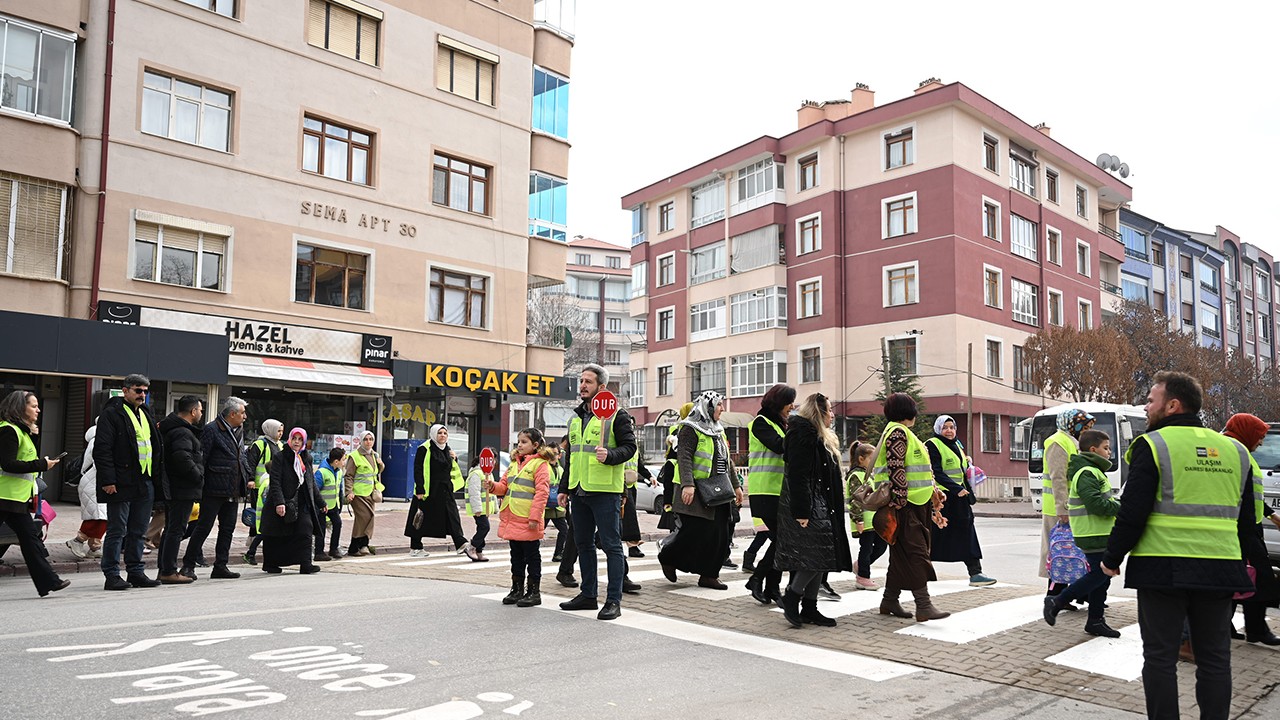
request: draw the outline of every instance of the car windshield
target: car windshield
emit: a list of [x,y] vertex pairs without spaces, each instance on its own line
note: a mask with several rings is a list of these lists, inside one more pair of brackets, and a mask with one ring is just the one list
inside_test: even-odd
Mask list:
[[1274,430],[1267,434],[1259,448],[1252,453],[1255,460],[1261,469],[1267,470],[1280,469],[1280,431]]
[[[1028,470],[1032,473],[1044,473],[1043,464],[1044,446],[1045,440],[1056,432],[1056,415],[1040,415],[1033,419],[1030,436]],[[1105,432],[1112,441],[1113,450],[1118,445],[1117,436],[1116,417],[1115,413],[1109,412],[1094,413],[1095,423],[1092,429]],[[1112,462],[1109,471],[1115,471],[1119,468],[1117,455],[1113,452]],[[1135,428],[1135,434],[1141,431]]]

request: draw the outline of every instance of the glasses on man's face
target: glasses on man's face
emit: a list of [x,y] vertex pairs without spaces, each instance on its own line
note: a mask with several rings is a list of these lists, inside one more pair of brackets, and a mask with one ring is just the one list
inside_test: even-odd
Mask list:
[[133,387],[135,388],[130,388],[131,392],[138,395],[143,395],[148,394],[149,388],[145,387]]

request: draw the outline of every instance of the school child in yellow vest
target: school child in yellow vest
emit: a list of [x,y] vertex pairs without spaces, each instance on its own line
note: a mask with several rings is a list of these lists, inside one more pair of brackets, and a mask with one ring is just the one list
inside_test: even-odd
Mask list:
[[544,534],[544,515],[553,476],[552,466],[554,451],[546,445],[542,433],[534,427],[519,431],[517,444],[512,453],[512,460],[502,480],[496,483],[489,482],[490,492],[503,498],[499,514],[498,536],[509,541],[511,553],[512,589],[503,600],[503,604],[527,607],[541,605],[540,586],[541,573],[539,547]]
[[854,490],[871,482],[871,472],[877,448],[875,444],[855,441],[850,448],[850,457],[853,464],[846,478],[846,496],[852,529],[851,536],[859,541],[858,557],[855,566],[855,590],[876,590],[880,587],[870,576],[870,568],[873,562],[887,552],[888,544],[872,529],[872,518],[874,511],[866,511],[862,504],[854,495]]

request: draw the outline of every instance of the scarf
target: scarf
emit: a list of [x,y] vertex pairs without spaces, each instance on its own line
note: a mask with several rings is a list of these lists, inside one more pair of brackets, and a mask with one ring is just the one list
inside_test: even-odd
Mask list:
[[303,442],[303,449],[298,451],[294,452],[293,467],[298,480],[298,485],[301,486],[306,480],[307,475],[305,463],[303,462],[302,455],[305,449],[308,438],[306,431],[301,428],[295,427],[289,433],[290,439],[296,435],[301,435]]
[[1245,413],[1237,413],[1232,416],[1226,424],[1223,434],[1239,441],[1248,449],[1255,448],[1267,435],[1269,428],[1268,424],[1256,416]]
[[442,429],[448,429],[442,424],[437,423],[430,426],[428,433],[429,440],[435,447],[441,450],[448,450],[447,442],[441,443],[438,439],[438,432]]
[[1078,408],[1068,408],[1057,414],[1056,423],[1058,429],[1064,431],[1078,439],[1080,433],[1091,427],[1095,420],[1092,415]]
[[724,400],[723,396],[714,391],[705,391],[693,402],[693,406],[688,415],[680,424],[691,426],[703,434],[719,438],[723,432],[723,427],[719,421],[715,420],[715,410]]

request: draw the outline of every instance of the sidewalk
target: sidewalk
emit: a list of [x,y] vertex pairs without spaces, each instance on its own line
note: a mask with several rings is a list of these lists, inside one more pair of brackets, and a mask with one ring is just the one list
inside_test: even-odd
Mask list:
[[972,507],[975,517],[1006,518],[1022,518],[1031,519],[1040,517],[1041,513],[1030,501],[998,501],[988,502],[980,500]]

